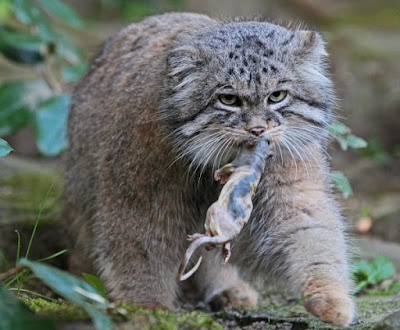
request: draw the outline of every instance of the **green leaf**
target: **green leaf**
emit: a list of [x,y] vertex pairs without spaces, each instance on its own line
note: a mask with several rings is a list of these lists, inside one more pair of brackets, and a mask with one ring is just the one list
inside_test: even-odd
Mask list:
[[27,64],[31,64],[31,65],[40,63],[44,61],[44,54],[47,48],[45,43],[38,37],[25,32],[12,29],[8,27],[0,26],[0,52],[8,59],[15,62],[20,63]]
[[85,309],[92,319],[95,325],[98,330],[107,330],[111,329],[112,325],[110,318],[99,310],[97,308],[107,309],[110,305],[90,284],[66,272],[50,266],[36,262],[29,261],[26,259],[21,259],[19,265],[29,267],[34,274],[55,292],[57,293],[69,301]]
[[0,140],[0,157],[4,157],[5,156],[13,150],[10,146],[5,140],[1,139]]
[[4,26],[0,26],[0,48],[4,46],[16,47],[17,48],[33,50],[39,52],[43,46],[43,41],[37,36],[21,31]]
[[351,135],[351,130],[345,125],[339,122],[333,122],[328,128],[329,132],[338,142],[339,143],[342,150],[347,150],[348,146],[355,149],[364,148],[367,146],[367,142],[361,138],[358,137],[352,134]]
[[14,48],[15,47],[2,47],[0,51],[3,55],[3,56],[12,61],[18,63],[30,65],[35,65],[43,62],[44,60],[44,56],[39,53],[39,52],[31,50]]
[[349,182],[342,172],[335,171],[331,173],[331,178],[333,182],[340,191],[341,191],[344,198],[347,198],[353,194],[353,192]]
[[364,148],[367,146],[367,142],[363,139],[352,134],[351,134],[347,136],[347,142],[348,146],[354,149]]
[[373,261],[369,262],[363,260],[359,260],[353,263],[352,268],[352,274],[354,279],[356,283],[355,293],[361,290],[368,285],[372,284],[376,284],[381,282],[386,279],[394,275],[395,271],[393,265],[387,257],[383,256],[371,260]]
[[9,330],[26,329],[35,330],[50,329],[48,330],[56,329],[52,321],[46,319],[33,313],[29,308],[18,300],[12,295],[4,289],[5,288],[0,287],[0,318],[1,322],[0,327],[2,329],[11,329]]
[[347,137],[342,135],[338,135],[337,137],[336,135],[336,139],[340,146],[343,151],[346,151],[348,148],[348,142]]
[[383,256],[376,258],[371,262],[373,270],[372,274],[370,276],[370,283],[374,284],[382,281],[394,275],[395,271],[393,265],[390,261],[386,256]]
[[337,122],[332,122],[329,127],[328,129],[332,134],[337,135],[349,134],[350,133],[350,129],[345,125],[343,123]]
[[47,41],[53,41],[55,32],[46,16],[42,14],[40,10],[36,6],[31,4],[28,0],[13,0],[13,7],[14,14],[19,21],[24,24],[33,25],[37,31],[42,40]]
[[380,164],[386,164],[390,161],[390,157],[389,153],[385,150],[380,141],[378,138],[375,137],[373,138],[368,139],[368,144],[366,148],[362,150],[360,150],[360,154],[365,157],[371,158]]
[[80,27],[83,25],[83,21],[79,17],[70,7],[60,0],[36,0],[44,9],[47,12],[51,15],[59,18],[69,25],[73,27]]
[[82,273],[82,275],[90,285],[100,293],[104,298],[108,300],[108,298],[103,284],[100,279],[96,276],[91,274],[86,273]]
[[12,8],[14,12],[14,14],[19,21],[24,24],[32,24],[39,20],[41,17],[39,9],[32,5],[29,1],[25,0],[13,0],[13,4]]
[[75,82],[79,80],[86,72],[88,68],[88,67],[86,63],[81,63],[77,65],[67,66],[63,66],[61,73],[64,81],[69,82]]
[[67,139],[66,135],[68,111],[70,100],[70,96],[65,94],[64,94],[50,98],[39,105],[35,113],[33,122],[35,135],[39,151],[46,156],[55,156],[64,150],[67,146]]
[[396,282],[391,283],[389,286],[387,291],[391,294],[396,294],[400,293],[400,281],[396,281]]
[[37,105],[40,102],[44,99],[49,97],[52,93],[45,83],[39,80],[35,80],[31,81],[17,81],[4,83],[0,87],[0,136],[3,136],[11,134],[18,130],[30,122],[31,118],[31,112]]
[[5,21],[11,14],[11,7],[10,0],[0,0],[0,22]]

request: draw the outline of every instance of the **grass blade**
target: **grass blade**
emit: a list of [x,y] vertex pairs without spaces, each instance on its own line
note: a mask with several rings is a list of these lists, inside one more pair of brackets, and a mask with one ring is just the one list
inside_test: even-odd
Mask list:
[[55,258],[56,257],[63,254],[69,250],[65,249],[63,250],[62,250],[54,254],[47,257],[42,258],[38,260],[35,260],[39,262],[44,261]]
[[40,207],[39,212],[35,221],[35,223],[30,239],[25,257],[27,259],[28,259],[30,250],[36,231],[38,225],[40,220],[40,218],[46,202],[51,191],[54,185],[54,182],[49,188],[42,203]]

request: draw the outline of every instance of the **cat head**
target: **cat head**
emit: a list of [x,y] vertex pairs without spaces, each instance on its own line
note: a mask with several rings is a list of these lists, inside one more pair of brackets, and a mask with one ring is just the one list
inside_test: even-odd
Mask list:
[[323,40],[317,32],[301,30],[291,30],[270,23],[250,22],[221,24],[212,26],[198,33],[189,32],[181,34],[170,49],[167,58],[166,98],[162,108],[162,113],[172,129],[172,137],[182,155],[192,159],[191,164],[203,168],[209,164],[217,166],[232,155],[240,144],[257,139],[267,139],[283,158],[285,154],[294,158],[298,155],[307,152],[309,144],[321,142],[326,136],[326,129],[331,119],[331,109],[333,101],[332,84],[326,73],[326,53]]

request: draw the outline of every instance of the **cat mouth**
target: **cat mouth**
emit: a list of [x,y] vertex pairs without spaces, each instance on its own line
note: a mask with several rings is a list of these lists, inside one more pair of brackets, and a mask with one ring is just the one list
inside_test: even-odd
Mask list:
[[258,136],[252,135],[248,135],[244,140],[239,143],[239,145],[243,145],[251,147],[254,146],[262,140],[264,140],[270,144],[274,143],[275,142],[273,138],[272,137],[267,135],[268,136],[262,135]]

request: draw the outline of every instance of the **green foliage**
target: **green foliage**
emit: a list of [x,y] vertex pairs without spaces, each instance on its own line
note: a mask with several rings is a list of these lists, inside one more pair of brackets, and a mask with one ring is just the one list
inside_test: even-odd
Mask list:
[[65,25],[76,28],[83,26],[83,22],[75,12],[61,0],[16,0],[10,1],[1,0],[0,5],[0,16],[2,20],[0,27],[0,53],[8,60],[18,65],[30,66],[39,79],[26,81],[9,81],[0,86],[0,137],[12,134],[30,123],[34,127],[36,140],[40,153],[47,156],[55,156],[64,150],[67,144],[66,137],[66,121],[70,99],[63,91],[66,83],[77,81],[87,71],[87,65],[80,50],[74,45],[66,32],[58,27]]
[[331,177],[332,181],[340,191],[341,191],[344,198],[347,198],[353,194],[353,192],[349,182],[346,176],[341,172],[337,171],[333,171],[332,173],[331,171]]
[[37,330],[48,329],[50,330],[55,329],[55,325],[51,321],[44,318],[38,315],[33,313],[26,305],[19,301],[12,295],[8,292],[4,288],[0,287],[0,318],[1,322],[0,327],[2,329],[16,330],[19,329],[28,329]]
[[5,83],[0,86],[0,135],[4,136],[14,133],[26,125],[31,121],[34,114],[34,109],[45,99],[51,96],[51,91],[43,81],[37,80],[33,80],[29,81],[18,81]]
[[66,130],[68,113],[68,109],[70,101],[70,97],[66,94],[62,94],[48,99],[39,105],[35,113],[33,121],[35,134],[38,147],[40,152],[48,156],[53,156],[58,154],[66,148],[67,144]]
[[110,307],[109,303],[99,292],[86,282],[66,272],[50,266],[37,262],[29,261],[26,259],[21,259],[18,265],[29,267],[32,272],[49,287],[55,292],[74,304],[85,309],[92,319],[95,325],[96,329],[103,330],[111,329],[112,324],[110,318],[99,310]]
[[96,276],[91,274],[86,273],[82,273],[82,275],[91,286],[95,289],[106,299],[108,299],[107,294],[105,290],[104,286],[100,279]]
[[387,164],[390,160],[390,156],[388,152],[384,149],[381,143],[378,138],[372,138],[368,140],[368,145],[365,149],[361,150],[360,150],[359,154],[364,157],[367,157],[372,159],[376,162],[380,164]]
[[[45,204],[53,187],[53,184],[51,184],[47,191],[43,201],[40,206],[40,208],[37,216],[35,222],[30,239],[28,245],[25,255],[25,258],[28,258],[30,251],[36,232]],[[9,279],[5,286],[8,287],[15,282],[17,282],[17,287],[15,290],[17,291],[17,295],[19,295],[21,290],[21,285],[24,283],[29,272],[28,269],[23,269],[22,271],[16,272],[16,274]],[[21,248],[21,238],[19,232],[16,230],[18,242],[17,245],[16,258],[16,262],[15,267],[17,268],[19,266],[18,261],[20,256]],[[56,257],[66,252],[66,250],[61,251],[38,261],[48,260]],[[39,295],[36,292],[30,292],[28,289],[28,292]]]
[[[109,317],[101,312],[99,309],[104,309],[111,306],[105,297],[105,291],[99,279],[92,275],[87,274],[87,278],[93,283],[93,286],[82,280],[76,277],[58,269],[39,262],[29,261],[28,259],[33,242],[45,204],[53,187],[53,183],[48,190],[40,207],[25,255],[25,258],[18,260],[20,253],[20,236],[17,231],[18,238],[17,259],[15,270],[15,275],[8,279],[5,285],[9,290],[16,291],[18,296],[23,292],[39,296],[48,299],[47,297],[32,291],[22,288],[21,287],[27,277],[30,270],[51,289],[72,303],[83,308],[91,317],[97,329],[106,330],[111,329],[111,321]],[[44,261],[58,256],[66,252],[66,250],[62,250],[50,256],[41,259],[40,261]],[[17,288],[8,288],[15,282],[17,282]],[[100,293],[93,287],[101,287],[102,291]]]
[[30,64],[32,65],[42,63],[45,59],[45,54],[47,47],[44,47],[43,43],[40,37],[31,34],[27,32],[18,30],[10,27],[0,25],[0,52],[8,59],[15,62],[19,63]]
[[[351,134],[351,129],[342,123],[338,122],[332,122],[328,129],[330,135],[336,139],[340,146],[342,150],[346,151],[348,148],[357,149],[365,148],[367,146],[367,142],[361,138]],[[346,177],[342,172],[335,171],[331,173],[331,178],[336,187],[341,191],[344,198],[347,198],[353,194],[349,181]]]
[[364,148],[367,146],[367,142],[361,138],[356,136],[352,134],[350,128],[339,122],[334,122],[330,125],[329,129],[329,133],[336,139],[340,146],[342,150],[346,151],[349,147],[355,149]]
[[383,290],[368,290],[368,292],[367,292],[369,296],[387,296],[391,295],[398,294],[400,293],[400,281],[396,281],[392,283]]
[[6,18],[10,16],[11,12],[11,7],[10,0],[0,0],[0,22],[1,22],[6,19]]
[[151,15],[156,13],[156,7],[154,3],[147,1],[139,1],[135,0],[137,1],[123,1],[122,4],[121,13],[124,19],[127,20],[133,21],[137,21],[141,19],[145,16]]
[[5,156],[13,150],[10,146],[5,140],[1,139],[0,140],[0,157],[4,157]]
[[354,290],[354,294],[360,291],[369,285],[377,284],[386,279],[394,275],[395,270],[393,265],[387,257],[383,256],[371,260],[373,261],[369,262],[363,260],[359,260],[353,263],[352,275],[355,281],[356,286]]
[[54,17],[61,19],[65,23],[73,27],[83,27],[83,22],[72,9],[60,0],[37,0],[44,10]]

